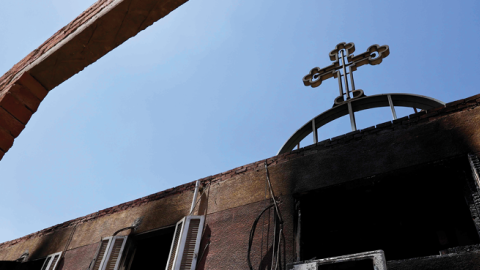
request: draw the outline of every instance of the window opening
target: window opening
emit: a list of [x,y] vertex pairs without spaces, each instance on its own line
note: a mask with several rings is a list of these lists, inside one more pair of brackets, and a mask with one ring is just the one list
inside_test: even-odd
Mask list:
[[26,268],[24,269],[41,269],[42,265],[43,266],[46,259],[47,258],[42,258],[44,259],[32,260],[34,261],[29,261],[22,263],[22,266]]
[[170,249],[175,229],[174,225],[173,227],[162,229],[148,233],[136,236],[135,239],[135,248],[132,262],[129,270],[159,269],[165,269],[167,264]]
[[361,180],[319,190],[299,197],[301,215],[300,256],[302,260],[325,258],[375,250],[384,250],[387,260],[395,260],[433,255],[439,255],[441,251],[449,248],[476,244],[480,242],[466,199],[465,188],[468,179],[471,179],[471,171],[467,159],[459,159],[415,169],[398,171],[391,174]]

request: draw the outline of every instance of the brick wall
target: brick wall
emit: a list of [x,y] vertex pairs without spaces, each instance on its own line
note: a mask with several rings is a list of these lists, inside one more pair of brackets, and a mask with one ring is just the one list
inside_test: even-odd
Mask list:
[[[207,232],[204,237],[210,237],[211,244],[202,263],[205,270],[220,265],[222,261],[231,261],[231,265],[245,266],[248,233],[255,218],[265,205],[265,160],[269,166],[270,176],[275,194],[283,200],[282,211],[286,217],[285,231],[287,236],[287,256],[290,261],[293,256],[293,227],[289,218],[293,210],[292,196],[307,191],[362,178],[398,170],[443,159],[480,152],[480,137],[478,133],[480,117],[480,108],[477,108],[480,95],[452,103],[446,106],[429,111],[411,115],[404,118],[333,138],[314,145],[233,169],[226,172],[200,179],[206,190],[202,208],[207,212]],[[28,249],[32,255],[32,259],[44,257],[49,254],[63,250],[70,241],[69,251],[97,243],[101,237],[109,236],[117,230],[131,225],[135,219],[142,216],[144,220],[136,233],[144,232],[171,225],[188,213],[194,188],[194,181],[183,185],[99,211],[95,213],[59,224],[21,238],[0,244],[0,260],[14,260]],[[258,252],[259,244],[253,254],[253,259],[258,263],[265,251]]]
[[[247,258],[247,250],[250,232],[253,222],[257,217],[270,203],[269,201],[262,201],[212,214],[206,216],[206,232],[204,235],[201,250],[203,250],[208,240],[210,242],[198,269],[248,269]],[[251,255],[252,266],[256,269],[270,269],[272,250],[268,248],[272,246],[273,236],[273,210],[267,211],[256,227],[255,236],[252,246]],[[279,198],[282,202],[280,206],[281,215],[284,220],[285,250],[282,247],[282,254],[285,254],[284,260],[288,263],[292,262],[294,257],[294,243],[293,228],[294,206],[293,199],[289,196],[283,196]]]
[[[323,151],[327,150],[331,151],[342,146],[348,147],[350,144],[368,139],[374,139],[387,133],[400,130],[407,131],[411,128],[432,122],[448,116],[458,112],[465,112],[471,114],[467,111],[476,109],[480,103],[480,94],[468,98],[449,103],[444,106],[435,109],[414,114],[389,122],[384,123],[358,131],[352,132],[336,137],[319,142],[315,145],[311,145],[294,151],[238,167],[222,173],[199,179],[204,185],[217,183],[254,172],[260,172],[260,178],[263,174],[265,160],[269,166],[279,165],[291,161],[296,160],[300,163],[303,157],[315,156]],[[93,220],[104,216],[134,208],[177,194],[193,190],[195,181],[185,184],[112,207],[72,220],[62,223],[28,235],[21,238],[0,244],[0,249],[28,239],[49,234],[60,229],[67,228]],[[476,115],[479,112],[471,112]],[[372,146],[376,144],[374,140]],[[299,164],[292,167],[301,166]]]

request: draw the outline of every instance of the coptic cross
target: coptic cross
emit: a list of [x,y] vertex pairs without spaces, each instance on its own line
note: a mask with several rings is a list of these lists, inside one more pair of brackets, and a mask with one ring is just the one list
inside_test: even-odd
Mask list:
[[[347,43],[343,42],[338,44],[329,54],[330,60],[335,62],[324,68],[314,67],[303,79],[304,85],[306,86],[317,87],[325,80],[333,77],[338,79],[339,91],[339,96],[334,101],[334,107],[342,104],[347,103],[352,130],[355,132],[356,128],[355,117],[350,100],[365,96],[363,90],[355,88],[353,73],[359,67],[367,64],[374,65],[380,64],[384,58],[389,55],[389,46],[387,45],[380,46],[376,44],[369,47],[367,51],[356,56],[352,55],[355,50],[355,43]],[[317,137],[315,125],[314,128],[314,137]],[[394,106],[390,100],[390,107]],[[350,80],[348,80],[347,75],[349,75]]]
[[[369,47],[367,51],[356,56],[352,55],[355,50],[355,43],[349,43],[341,42],[329,54],[330,60],[335,62],[324,68],[314,67],[303,79],[304,85],[306,86],[317,87],[325,80],[333,77],[338,79],[339,89],[340,94],[334,101],[334,106],[339,105],[351,99],[364,96],[363,90],[355,88],[353,73],[359,67],[366,64],[375,65],[380,64],[384,58],[389,55],[389,49],[388,45],[380,46],[376,44]],[[347,75],[347,73],[350,78],[350,84]],[[347,71],[347,66],[349,70]]]

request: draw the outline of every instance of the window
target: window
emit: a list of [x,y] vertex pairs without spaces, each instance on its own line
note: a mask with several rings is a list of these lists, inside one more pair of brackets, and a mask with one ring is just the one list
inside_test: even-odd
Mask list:
[[133,247],[129,252],[129,256],[126,256],[128,261],[130,261],[128,270],[139,270],[152,269],[165,270],[168,260],[170,248],[175,231],[175,225],[167,228],[163,228],[139,234],[134,236]]
[[434,255],[445,254],[450,248],[478,244],[480,241],[473,214],[478,209],[472,204],[476,201],[470,193],[476,196],[477,192],[469,190],[468,183],[473,183],[472,171],[466,158],[458,158],[410,168],[329,187],[306,194],[298,195],[301,218],[299,223],[300,239],[300,260],[327,258],[375,250],[383,250],[387,260],[397,260]]
[[58,263],[60,259],[62,252],[58,252],[50,255],[46,258],[41,269],[42,270],[55,270]]
[[109,237],[102,239],[101,243],[94,260],[92,262],[90,270],[119,270],[121,263],[122,255],[125,245],[128,236],[115,236],[113,237]]
[[204,224],[204,216],[186,216],[176,224],[175,232],[171,246],[166,270],[193,270],[196,268],[196,264],[198,257],[198,252]]

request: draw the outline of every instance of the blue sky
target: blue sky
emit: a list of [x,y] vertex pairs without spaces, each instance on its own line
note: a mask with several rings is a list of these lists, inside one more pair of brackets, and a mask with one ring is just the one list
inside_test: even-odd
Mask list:
[[[355,76],[355,85],[369,95],[384,93],[412,93],[429,96],[448,102],[480,93],[476,82],[480,52],[475,47],[479,43],[480,23],[480,1],[323,1],[249,0],[237,1],[191,0],[173,12],[50,92],[10,150],[0,162],[2,191],[0,197],[0,242],[7,241],[68,220],[175,186],[273,156],[293,132],[312,118],[330,107],[338,93],[336,81],[331,79],[314,89],[303,86],[302,79],[314,66],[324,67],[330,64],[328,54],[338,42],[355,42],[358,54],[373,44],[389,45],[391,53],[381,65],[360,67]],[[2,74],[92,4],[92,0],[23,0],[3,2],[0,6],[0,70]],[[357,116],[358,127],[363,128],[391,120],[389,109],[377,109]],[[320,139],[330,138],[350,131],[348,119],[340,119],[319,130]],[[399,117],[413,113],[413,109],[399,109]]]

